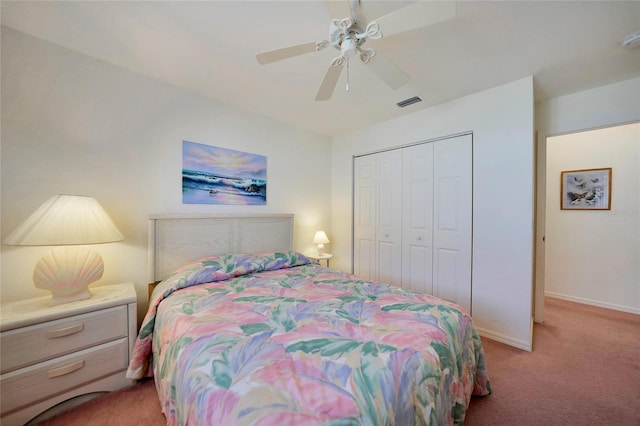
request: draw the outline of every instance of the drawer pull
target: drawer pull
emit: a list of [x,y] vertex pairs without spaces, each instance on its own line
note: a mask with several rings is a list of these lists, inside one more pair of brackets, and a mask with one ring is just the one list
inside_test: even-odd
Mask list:
[[48,333],[48,338],[50,339],[62,337],[77,333],[83,331],[84,327],[84,323],[80,323],[54,330],[53,330]]
[[69,374],[82,368],[83,368],[85,363],[84,360],[81,360],[76,362],[50,370],[48,372],[48,377],[53,378]]

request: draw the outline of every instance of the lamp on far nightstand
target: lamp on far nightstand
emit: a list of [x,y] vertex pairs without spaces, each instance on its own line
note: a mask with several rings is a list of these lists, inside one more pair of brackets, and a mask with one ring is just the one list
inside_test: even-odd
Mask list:
[[86,196],[64,195],[57,195],[48,200],[33,213],[4,240],[4,244],[26,246],[60,246],[47,254],[39,260],[34,269],[33,280],[37,288],[49,290],[53,294],[49,305],[56,305],[90,298],[89,285],[102,277],[104,265],[101,255],[96,251],[84,245],[122,241],[124,238],[103,208],[94,198]]
[[328,244],[330,242],[326,234],[323,230],[322,230],[316,232],[313,241],[314,244],[317,244],[318,254],[319,255],[323,255],[324,253],[324,244]]

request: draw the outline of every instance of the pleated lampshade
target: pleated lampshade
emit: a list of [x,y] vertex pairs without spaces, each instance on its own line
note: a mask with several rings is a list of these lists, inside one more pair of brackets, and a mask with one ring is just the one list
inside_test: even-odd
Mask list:
[[4,244],[27,246],[60,245],[95,244],[120,241],[124,238],[101,205],[93,197],[69,195],[58,195],[51,198],[43,204],[4,240]]

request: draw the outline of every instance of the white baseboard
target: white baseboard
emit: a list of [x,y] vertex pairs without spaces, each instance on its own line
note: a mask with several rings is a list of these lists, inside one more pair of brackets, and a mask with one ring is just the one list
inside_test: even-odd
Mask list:
[[619,311],[635,314],[640,314],[640,309],[628,306],[614,304],[590,299],[579,297],[566,295],[547,291],[543,294],[547,297],[559,299],[573,302],[585,304],[598,307]]
[[488,338],[517,348],[530,352],[532,351],[532,347],[531,343],[515,340],[508,336],[485,329],[480,327],[476,327],[480,336]]

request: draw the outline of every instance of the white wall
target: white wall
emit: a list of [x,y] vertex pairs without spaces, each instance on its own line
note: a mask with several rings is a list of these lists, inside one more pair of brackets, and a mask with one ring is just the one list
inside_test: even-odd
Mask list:
[[472,313],[476,324],[483,335],[525,349],[531,349],[531,336],[533,253],[533,170],[534,159],[533,124],[534,118],[532,77],[521,80],[395,119],[334,139],[332,151],[332,251],[335,255],[331,265],[346,271],[351,271],[352,255],[352,156],[354,155],[469,131],[473,131],[473,238]]
[[[566,299],[609,307],[630,312],[640,313],[640,123],[612,127],[551,137],[547,139],[546,243],[546,271],[545,294]],[[563,210],[559,209],[561,171],[604,167],[612,167],[611,211]]]
[[[146,309],[147,258],[147,220],[150,213],[295,213],[294,248],[301,251],[314,249],[311,240],[316,229],[330,229],[330,187],[317,184],[317,178],[331,167],[330,140],[220,103],[2,27],[2,136],[1,157],[2,239],[40,205],[54,194],[82,194],[95,196],[109,213],[126,238],[123,242],[98,246],[105,262],[105,273],[98,285],[133,280],[138,293],[139,315]],[[266,206],[183,205],[181,196],[182,139],[268,156],[268,197]],[[0,294],[3,302],[47,294],[33,286],[31,275],[37,261],[50,247],[17,247],[2,245]]]
[[536,104],[536,128],[539,140],[548,136],[632,122],[640,120],[640,77],[627,80],[540,102]]

